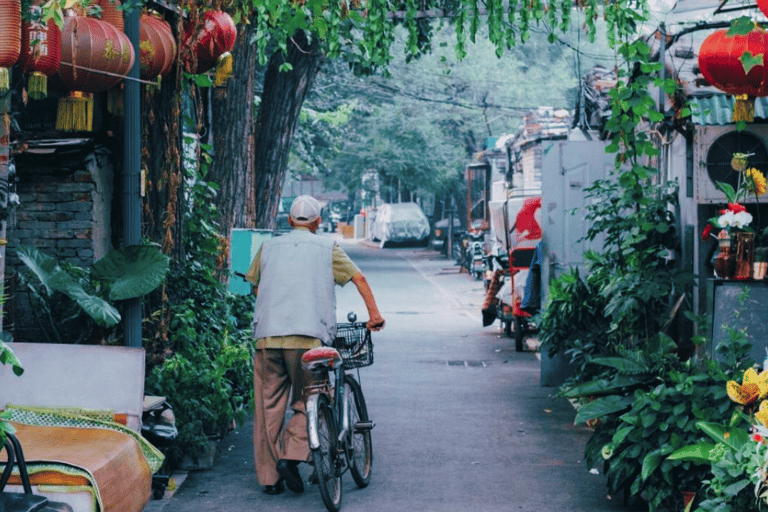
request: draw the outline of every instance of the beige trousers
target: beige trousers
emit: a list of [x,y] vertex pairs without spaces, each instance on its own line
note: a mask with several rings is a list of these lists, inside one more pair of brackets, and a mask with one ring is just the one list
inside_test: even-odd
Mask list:
[[[253,439],[256,473],[260,485],[274,485],[279,478],[276,468],[277,460],[284,459],[306,461],[309,457],[309,451],[303,388],[314,381],[313,374],[302,369],[301,364],[301,357],[306,350],[300,349],[261,349],[256,352],[254,363],[255,406]],[[285,424],[286,409],[289,402],[294,414]]]

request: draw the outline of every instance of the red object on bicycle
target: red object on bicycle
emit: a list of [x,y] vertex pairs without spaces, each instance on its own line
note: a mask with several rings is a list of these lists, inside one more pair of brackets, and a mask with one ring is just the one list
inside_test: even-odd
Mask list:
[[309,350],[302,355],[302,366],[306,369],[311,371],[318,366],[323,365],[334,368],[342,362],[342,358],[338,350],[332,347],[323,346]]

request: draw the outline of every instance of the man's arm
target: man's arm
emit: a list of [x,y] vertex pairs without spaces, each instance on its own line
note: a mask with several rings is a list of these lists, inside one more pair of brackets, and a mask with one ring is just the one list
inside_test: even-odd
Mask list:
[[369,319],[366,325],[372,331],[379,331],[384,327],[385,321],[379,311],[371,289],[364,275],[358,271],[353,275],[352,280],[361,296],[366,306],[369,315]]

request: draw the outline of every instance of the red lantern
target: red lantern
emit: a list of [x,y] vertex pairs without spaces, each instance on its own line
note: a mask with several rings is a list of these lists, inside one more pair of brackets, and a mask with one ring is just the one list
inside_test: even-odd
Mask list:
[[104,91],[117,85],[125,76],[133,66],[135,58],[133,48],[127,36],[109,23],[93,18],[73,16],[65,18],[64,23],[61,54],[62,58],[58,76],[64,87],[77,93],[60,99],[57,120],[57,129],[67,131],[90,131],[92,126],[92,93]]
[[757,5],[760,10],[764,15],[768,17],[768,0],[757,0]]
[[5,93],[10,87],[10,69],[19,59],[21,47],[21,0],[0,0],[0,92]]
[[119,30],[120,32],[124,32],[124,25],[123,12],[120,8],[121,3],[120,0],[91,0],[90,4],[91,8],[95,6],[100,7],[101,11],[99,19],[102,21],[109,23]]
[[139,52],[140,62],[140,78],[153,79],[159,76],[166,76],[172,69],[176,54],[176,45],[170,25],[158,15],[150,14],[142,14],[140,21],[140,48]]
[[194,33],[194,27],[187,27],[183,42],[183,58],[186,71],[195,74],[206,72],[215,66],[219,58],[233,49],[237,35],[236,27],[232,18],[226,12],[213,10],[205,12],[203,16],[203,27]]
[[752,121],[754,117],[754,97],[768,96],[768,62],[756,65],[746,72],[740,59],[745,52],[749,52],[753,56],[766,53],[765,49],[768,45],[768,33],[757,28],[747,34],[728,36],[726,30],[715,31],[702,43],[699,53],[698,64],[703,75],[710,84],[726,93],[736,97],[736,103],[734,107],[733,121]]
[[33,99],[44,99],[47,95],[47,78],[52,76],[58,71],[61,59],[61,31],[53,19],[48,20],[46,24],[41,23],[42,11],[41,6],[32,4],[29,8],[29,21],[24,20],[22,24],[21,39],[21,49],[19,64],[24,73],[30,73],[28,88],[29,96]]

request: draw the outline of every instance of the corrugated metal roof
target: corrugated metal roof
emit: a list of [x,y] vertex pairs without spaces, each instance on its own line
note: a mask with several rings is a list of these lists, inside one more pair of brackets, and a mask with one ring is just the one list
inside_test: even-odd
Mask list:
[[[711,96],[691,97],[690,100],[692,112],[692,122],[697,125],[722,125],[731,124],[734,104],[734,100],[733,96],[722,94],[716,94]],[[755,98],[755,120],[761,119],[768,120],[768,98],[765,97]]]

